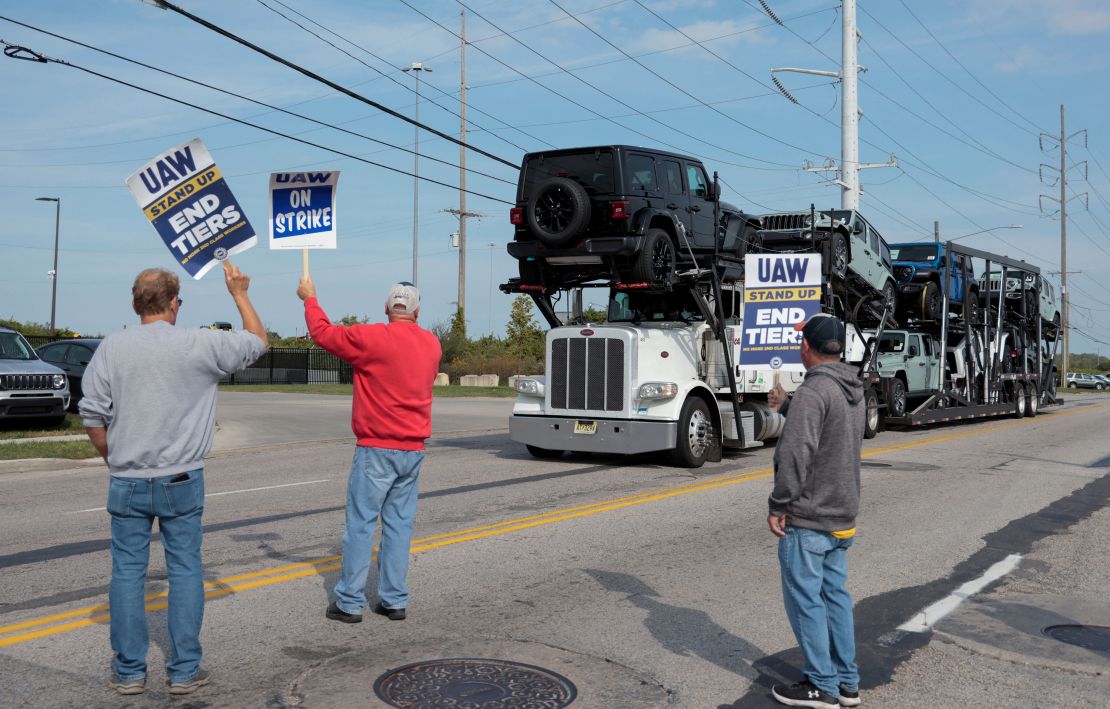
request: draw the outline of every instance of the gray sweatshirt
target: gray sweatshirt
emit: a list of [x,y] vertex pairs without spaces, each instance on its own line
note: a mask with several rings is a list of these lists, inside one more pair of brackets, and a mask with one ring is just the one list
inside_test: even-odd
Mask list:
[[808,371],[805,380],[784,410],[787,418],[774,455],[775,485],[769,500],[769,512],[774,515],[787,514],[789,525],[828,532],[853,529],[859,506],[860,486],[860,451],[864,433],[865,415],[862,386],[856,368],[841,362],[817,365]]
[[266,351],[261,339],[246,331],[229,332],[195,328],[178,328],[162,320],[108,335],[98,348],[82,379],[83,396],[78,407],[86,427],[107,427],[108,462],[111,476],[149,478],[171,475],[203,467],[203,459],[211,448],[214,433],[217,384],[221,378],[246,368]]

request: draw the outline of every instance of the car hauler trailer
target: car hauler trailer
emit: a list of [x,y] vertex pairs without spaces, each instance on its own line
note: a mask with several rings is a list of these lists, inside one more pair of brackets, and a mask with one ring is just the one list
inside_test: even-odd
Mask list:
[[[938,320],[912,320],[906,323],[907,346],[903,352],[885,352],[880,337],[878,359],[887,425],[910,426],[1005,415],[1036,416],[1041,404],[1056,403],[1053,359],[1059,338],[1045,336],[1040,308],[1042,279],[1038,268],[1023,261],[947,242],[944,246],[944,268],[949,275],[956,266],[962,270],[959,279],[951,275],[939,278],[942,304]],[[910,370],[918,367],[928,370],[926,386],[910,391]],[[961,308],[958,316],[952,312],[952,302],[967,303],[971,297],[979,298],[979,308]],[[977,262],[983,267],[977,295],[973,291]],[[959,294],[948,293],[952,282],[962,283],[966,291]],[[886,343],[900,334],[886,332]],[[1011,285],[1015,282],[1019,297],[1013,297]],[[905,396],[916,399],[907,407]]]

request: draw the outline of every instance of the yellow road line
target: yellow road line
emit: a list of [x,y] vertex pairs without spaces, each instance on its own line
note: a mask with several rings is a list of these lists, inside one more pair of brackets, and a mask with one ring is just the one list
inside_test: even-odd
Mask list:
[[[413,540],[411,552],[416,553],[474,540],[482,539],[647,503],[770,477],[773,472],[769,466],[755,470],[727,474],[708,480],[698,480],[661,489],[571,507]],[[338,570],[341,565],[341,555],[331,555],[319,559],[230,576],[205,583],[207,600],[279,583]],[[107,604],[87,607],[0,627],[0,648],[108,621]],[[868,448],[861,453],[865,457],[872,457],[984,434],[1033,422],[1027,419],[1009,421],[893,445]],[[165,609],[167,592],[146,595],[146,611]],[[1109,404],[1043,415],[1047,418],[1058,418],[1110,408]],[[44,625],[49,627],[13,635],[18,631]],[[50,625],[71,618],[80,619],[58,625]]]

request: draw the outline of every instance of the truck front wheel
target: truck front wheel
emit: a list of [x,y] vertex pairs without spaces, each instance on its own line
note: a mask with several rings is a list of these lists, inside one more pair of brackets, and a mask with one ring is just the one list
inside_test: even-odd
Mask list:
[[542,448],[537,446],[530,445],[526,445],[527,450],[533,457],[541,459],[554,459],[563,456],[564,452],[563,450],[558,450]]
[[697,396],[692,396],[684,402],[679,419],[676,445],[671,454],[672,459],[677,466],[692,468],[701,467],[707,459],[714,437],[713,425],[706,402]]

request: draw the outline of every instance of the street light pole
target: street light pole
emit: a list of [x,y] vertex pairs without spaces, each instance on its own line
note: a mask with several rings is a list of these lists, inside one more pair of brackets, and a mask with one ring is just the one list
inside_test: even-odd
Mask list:
[[53,267],[49,274],[52,282],[52,293],[51,304],[50,327],[51,337],[56,337],[56,305],[58,262],[60,219],[60,198],[54,197],[38,197],[35,201],[54,202],[56,205],[56,216],[53,261]]
[[493,271],[493,261],[495,242],[489,242],[490,253],[489,290],[487,296],[487,317],[489,325],[489,334],[493,336],[492,315],[492,303],[493,283],[494,283],[492,275]]
[[413,242],[412,265],[412,284],[417,286],[418,264],[419,185],[419,139],[420,135],[419,118],[420,90],[420,72],[429,72],[433,70],[419,62],[413,62],[410,67],[403,68],[404,72],[412,72],[415,79],[415,92],[416,98],[414,116],[417,125],[414,128],[415,135],[414,158],[413,211]]

